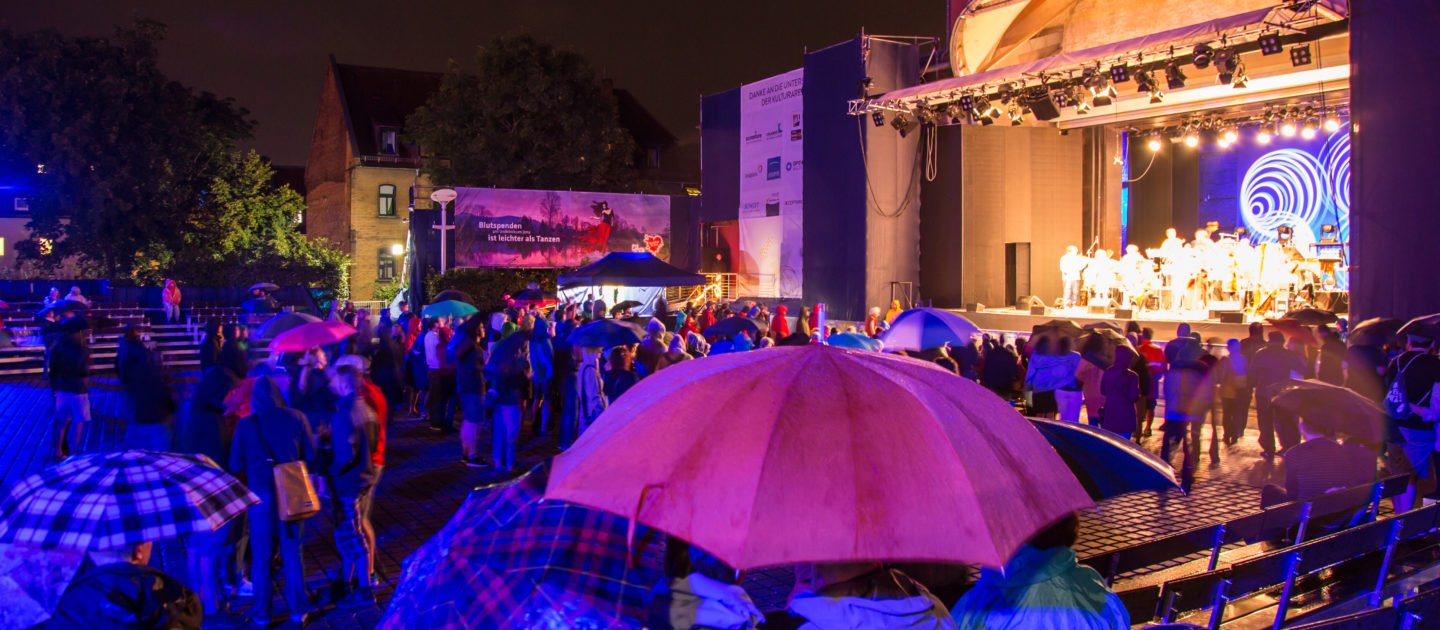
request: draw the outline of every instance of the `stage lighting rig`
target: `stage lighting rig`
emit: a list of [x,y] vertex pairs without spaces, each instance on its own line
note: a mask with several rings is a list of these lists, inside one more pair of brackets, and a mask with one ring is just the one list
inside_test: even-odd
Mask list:
[[885,125],[885,120],[883,111],[876,111],[871,114],[874,126],[879,127]]
[[1198,69],[1205,69],[1211,64],[1213,52],[1212,48],[1207,43],[1200,43],[1195,46],[1192,51],[1192,59],[1194,66]]
[[1217,79],[1219,84],[1230,84],[1234,78],[1239,62],[1239,58],[1233,49],[1223,48],[1214,53],[1213,61],[1217,74]]
[[1313,139],[1317,134],[1319,126],[1318,120],[1314,118],[1310,118],[1305,121],[1301,129],[1300,134],[1305,140]]
[[1332,133],[1336,131],[1340,128],[1340,124],[1336,115],[1333,112],[1327,116],[1324,121],[1323,126],[1326,131]]
[[1292,66],[1297,67],[1311,64],[1313,60],[1309,43],[1295,46],[1290,49],[1290,54]]
[[1172,90],[1180,89],[1184,87],[1187,78],[1181,69],[1178,62],[1171,60],[1165,65],[1165,71],[1168,88]]
[[1011,126],[1018,126],[1023,123],[1024,113],[1018,108],[1013,106],[1009,108],[1008,114]]
[[1123,83],[1130,80],[1130,75],[1128,67],[1123,64],[1115,64],[1110,67],[1111,82],[1116,83]]
[[1153,152],[1158,152],[1163,146],[1161,141],[1159,135],[1151,135],[1147,143],[1147,147]]
[[974,109],[975,100],[969,93],[960,98],[960,107],[967,112]]
[[1243,62],[1238,67],[1234,76],[1233,85],[1234,89],[1245,89],[1248,85],[1248,76],[1246,75]]
[[1269,31],[1262,34],[1258,37],[1256,41],[1263,56],[1268,56],[1282,53],[1284,51],[1280,36],[1277,32]]
[[918,126],[917,123],[904,113],[898,113],[891,122],[892,127],[897,130],[902,138],[912,131]]
[[1164,93],[1158,89],[1156,89],[1150,93],[1149,104],[1158,104],[1163,102],[1164,97]]
[[1154,92],[1158,90],[1158,85],[1155,81],[1152,70],[1142,66],[1135,71],[1134,77],[1137,87],[1137,92]]
[[1257,133],[1256,139],[1259,144],[1269,144],[1276,132],[1274,124],[1266,122],[1266,124],[1262,125]]
[[963,121],[969,117],[968,109],[957,103],[950,103],[945,109],[945,113],[949,118],[952,123],[958,123]]

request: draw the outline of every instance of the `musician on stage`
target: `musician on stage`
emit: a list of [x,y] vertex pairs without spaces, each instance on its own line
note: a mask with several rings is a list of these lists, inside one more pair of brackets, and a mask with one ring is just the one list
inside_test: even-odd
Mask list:
[[1117,270],[1115,266],[1115,261],[1111,259],[1109,250],[1101,249],[1096,251],[1094,255],[1090,260],[1083,275],[1085,285],[1093,294],[1093,303],[1108,304],[1112,297],[1112,293],[1117,281]]
[[1133,243],[1126,247],[1126,252],[1119,261],[1120,277],[1123,292],[1122,301],[1126,306],[1137,307],[1142,307],[1145,295],[1155,286],[1156,280],[1153,263],[1141,253],[1139,247]]
[[1059,263],[1064,291],[1064,306],[1068,308],[1079,306],[1079,299],[1082,292],[1083,282],[1082,273],[1089,264],[1088,258],[1080,254],[1077,247],[1072,245],[1067,247],[1066,253],[1062,256]]

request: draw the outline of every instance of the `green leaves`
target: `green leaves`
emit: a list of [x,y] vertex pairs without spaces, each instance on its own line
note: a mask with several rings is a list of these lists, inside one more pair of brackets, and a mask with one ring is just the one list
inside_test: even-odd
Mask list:
[[416,110],[405,123],[409,136],[420,144],[425,155],[422,171],[434,182],[446,185],[567,190],[631,191],[637,177],[629,160],[635,143],[628,132],[619,126],[614,98],[605,92],[590,63],[578,54],[523,36],[496,39],[477,52],[474,74],[452,65],[438,93],[424,106]]

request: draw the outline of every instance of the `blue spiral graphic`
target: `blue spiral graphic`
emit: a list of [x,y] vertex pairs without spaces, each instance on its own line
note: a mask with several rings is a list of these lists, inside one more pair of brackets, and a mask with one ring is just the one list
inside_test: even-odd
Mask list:
[[1323,206],[1323,197],[1330,191],[1329,179],[1321,162],[1308,152],[1298,149],[1286,148],[1267,153],[1251,165],[1244,177],[1241,190],[1242,218],[1250,232],[1265,241],[1277,240],[1277,227],[1288,225],[1295,229],[1295,240],[1299,242],[1313,242],[1315,238],[1312,225],[1319,215]]
[[1327,195],[1334,206],[1336,214],[1336,222],[1343,241],[1348,241],[1350,201],[1350,153],[1349,130],[1342,127],[1328,138],[1320,153],[1320,161],[1323,165],[1328,180]]

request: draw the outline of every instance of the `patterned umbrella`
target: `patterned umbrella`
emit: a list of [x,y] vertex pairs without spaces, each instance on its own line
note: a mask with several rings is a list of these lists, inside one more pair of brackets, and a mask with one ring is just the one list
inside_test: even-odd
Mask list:
[[305,323],[277,335],[270,341],[269,351],[272,355],[284,352],[304,352],[314,348],[336,343],[356,334],[356,329],[342,321],[327,320],[323,321]]
[[941,347],[947,344],[957,347],[964,345],[980,333],[977,327],[963,317],[947,311],[936,309],[921,308],[904,311],[891,323],[890,328],[883,333],[880,338],[887,350],[921,351]]
[[260,500],[243,485],[205,456],[132,450],[75,457],[18,482],[0,500],[0,543],[12,543],[50,549],[86,550],[111,548],[214,530]]
[[436,535],[406,559],[401,579],[379,628],[383,630],[410,630],[414,628],[561,629],[641,628],[649,592],[662,578],[663,547],[656,532],[637,525],[633,541],[636,557],[629,557],[628,521],[614,515],[560,501],[545,501],[542,496],[548,475],[548,465],[543,464],[520,478],[473,491],[451,520]]
[[320,318],[304,313],[290,312],[276,315],[268,319],[260,325],[255,335],[256,339],[267,340],[272,339],[284,332],[298,327],[308,323],[321,322]]
[[881,351],[884,345],[881,341],[858,333],[847,332],[830,335],[825,339],[825,343],[831,346],[861,350],[875,351],[876,352]]

